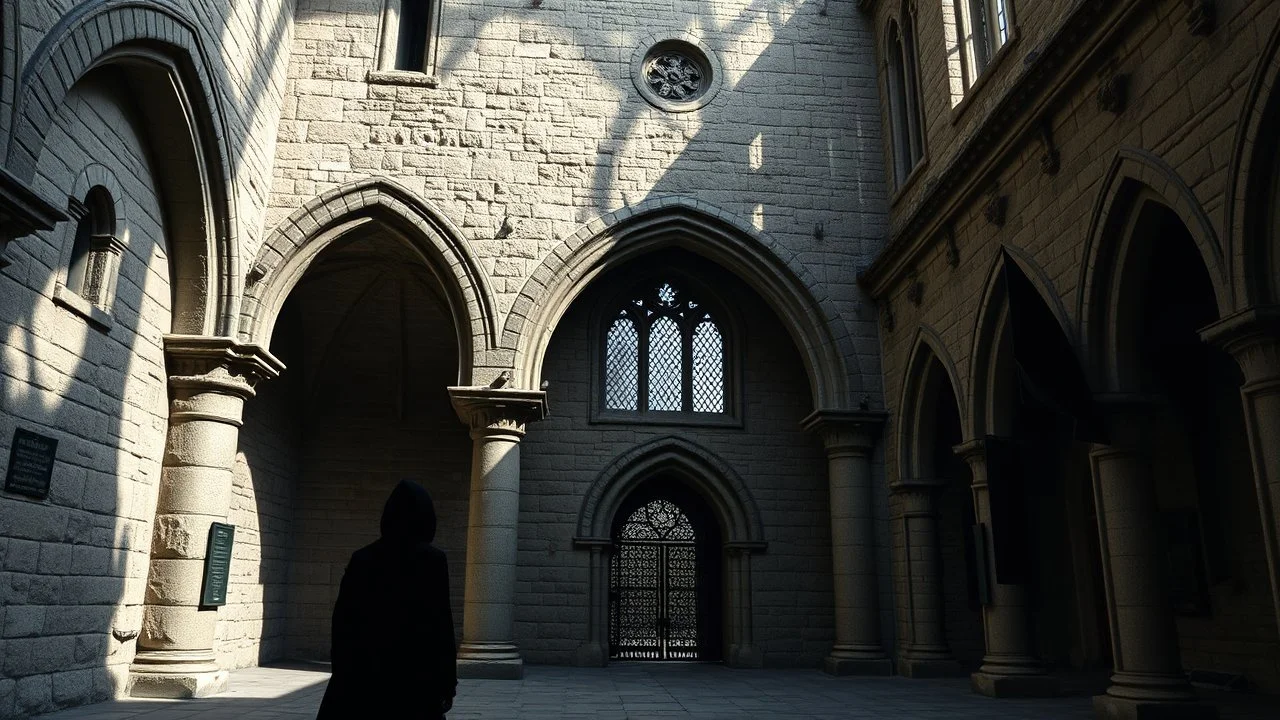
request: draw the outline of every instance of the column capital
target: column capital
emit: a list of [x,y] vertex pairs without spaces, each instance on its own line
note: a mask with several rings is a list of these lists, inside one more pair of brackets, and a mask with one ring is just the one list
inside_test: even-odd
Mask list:
[[549,411],[546,391],[540,391],[498,388],[483,386],[456,386],[448,388],[452,403],[460,419],[470,427],[473,437],[495,433],[513,435],[518,439],[524,435],[526,424],[544,419]]
[[248,398],[254,396],[254,388],[260,381],[277,377],[285,368],[284,364],[263,347],[253,344],[238,343],[234,338],[169,334],[163,338],[170,387],[187,389],[198,392],[214,392]]
[[1253,307],[1228,316],[1200,330],[1201,338],[1206,342],[1222,348],[1236,359],[1244,373],[1247,384],[1280,380],[1280,305]]
[[985,461],[991,447],[998,443],[1007,443],[1011,439],[997,436],[988,435],[961,443],[952,447],[952,451],[961,459],[972,465],[976,463]]
[[870,455],[888,417],[888,413],[877,411],[826,410],[816,410],[800,422],[803,430],[819,433],[829,454],[839,452],[861,455]]

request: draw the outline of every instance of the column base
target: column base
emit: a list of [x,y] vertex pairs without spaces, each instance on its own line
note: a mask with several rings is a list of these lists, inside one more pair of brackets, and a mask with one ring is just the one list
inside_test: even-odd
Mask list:
[[606,667],[608,659],[608,654],[606,649],[600,645],[595,643],[585,643],[577,649],[575,656],[575,665],[579,667]]
[[457,672],[459,678],[481,679],[521,679],[523,675],[523,661],[516,646],[511,643],[503,643],[463,642],[459,648],[457,659]]
[[891,676],[893,672],[893,663],[888,657],[876,658],[854,658],[838,656],[834,654],[825,658],[823,669],[825,673],[836,676]]
[[1058,679],[1046,674],[1010,675],[1000,675],[980,672],[970,674],[972,690],[976,693],[995,698],[1038,698],[1055,697],[1060,694]]
[[130,673],[128,688],[128,695],[136,697],[175,699],[187,699],[207,697],[225,692],[229,685],[229,672],[222,670],[202,672],[168,673],[139,671],[135,670]]
[[917,657],[904,656],[899,658],[897,665],[898,674],[908,678],[919,679],[958,677],[962,677],[968,673],[958,662],[951,658]]
[[1101,720],[1217,720],[1219,716],[1218,709],[1214,706],[1193,700],[1187,701],[1167,701],[1123,698],[1105,694],[1093,697],[1094,714]]
[[755,645],[735,645],[730,647],[729,654],[728,663],[730,667],[758,669],[763,668],[764,664],[762,652]]

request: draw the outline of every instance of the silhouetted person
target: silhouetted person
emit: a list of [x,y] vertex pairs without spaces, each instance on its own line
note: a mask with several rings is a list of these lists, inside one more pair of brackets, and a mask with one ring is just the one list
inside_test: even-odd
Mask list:
[[342,580],[332,620],[332,675],[319,710],[318,720],[396,719],[401,718],[427,719],[442,718],[451,707],[456,688],[456,650],[449,596],[446,554],[431,545],[437,525],[433,504],[427,491],[416,483],[403,479],[388,498],[381,520],[381,539],[353,553]]

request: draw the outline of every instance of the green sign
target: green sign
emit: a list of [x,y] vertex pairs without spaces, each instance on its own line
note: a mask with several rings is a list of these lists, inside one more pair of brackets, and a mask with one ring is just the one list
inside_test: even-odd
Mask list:
[[230,564],[232,553],[235,526],[216,522],[211,525],[205,562],[201,603],[201,607],[218,607],[226,604]]
[[14,433],[10,454],[10,459],[4,487],[5,491],[41,499],[48,497],[55,462],[58,441],[17,427]]

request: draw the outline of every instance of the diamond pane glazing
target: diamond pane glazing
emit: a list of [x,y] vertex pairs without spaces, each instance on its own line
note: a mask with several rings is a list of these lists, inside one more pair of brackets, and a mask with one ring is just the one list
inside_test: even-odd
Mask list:
[[634,411],[638,409],[638,335],[635,324],[628,316],[624,315],[615,319],[609,330],[606,341],[605,408],[615,410],[627,410]]
[[724,356],[722,335],[716,325],[709,317],[697,325],[692,340],[693,367],[692,372],[692,393],[693,411],[698,412],[725,413],[724,380]]
[[683,389],[682,385],[683,353],[681,333],[675,320],[668,316],[658,317],[650,329],[648,355],[649,363],[649,393],[647,409],[653,411],[679,411],[683,409]]

